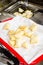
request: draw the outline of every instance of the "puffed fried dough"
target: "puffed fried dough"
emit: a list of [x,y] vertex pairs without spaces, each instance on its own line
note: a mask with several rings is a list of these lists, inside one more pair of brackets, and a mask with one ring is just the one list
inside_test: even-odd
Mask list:
[[16,12],[14,14],[15,16],[19,14],[20,13]]
[[24,33],[23,31],[18,32],[20,33],[15,34],[16,39],[17,38],[21,38]]
[[22,46],[17,44],[13,47],[18,48],[20,48]]
[[18,12],[15,12],[14,14],[15,16],[19,15],[23,15]]
[[21,37],[20,39],[16,39],[16,45],[13,47],[17,48],[20,48],[21,46]]
[[22,12],[25,11],[21,8],[19,8],[19,12]]
[[26,13],[23,13],[22,16],[25,17],[26,17]]
[[20,48],[21,47],[20,40],[17,41],[16,39],[16,45],[13,47],[18,48]]
[[18,28],[15,32],[17,34],[22,31]]
[[27,33],[29,32],[24,32],[24,36],[29,37],[27,38],[31,38],[32,34],[32,32]]
[[32,14],[30,14],[25,17],[28,18],[32,17]]
[[29,14],[33,13],[29,10],[26,10],[25,13],[27,14],[31,13]]
[[17,39],[16,38],[14,35],[13,35],[9,35],[9,37],[12,41]]
[[10,26],[10,24],[6,23],[3,28],[4,30],[8,30]]
[[16,48],[20,48],[22,46],[17,45],[13,46]]
[[20,26],[19,29],[21,29],[23,31],[28,30],[28,26]]
[[15,34],[15,31],[13,30],[11,30],[7,33],[10,35]]
[[22,45],[23,48],[28,48],[28,45],[25,41]]
[[32,31],[33,31],[37,30],[37,26],[34,24],[33,24],[28,28]]
[[32,35],[30,39],[30,43],[33,44],[38,43],[38,36],[36,35]]
[[[29,27],[28,26],[19,26],[18,29],[15,32],[14,30],[11,30],[8,33],[9,34],[9,39],[11,40],[9,42],[14,48],[20,48],[22,46],[23,48],[28,48],[28,44],[26,42],[23,42],[23,44],[21,44],[21,41],[24,40],[22,39],[24,35],[24,36],[30,38],[30,42],[31,44],[34,44],[38,42],[38,38],[37,35],[34,35],[31,29],[31,31],[28,31],[29,30]],[[31,26],[33,30],[34,29],[34,26]],[[27,32],[26,32],[27,31]]]
[[15,46],[16,42],[16,41],[9,40],[9,42],[11,46]]

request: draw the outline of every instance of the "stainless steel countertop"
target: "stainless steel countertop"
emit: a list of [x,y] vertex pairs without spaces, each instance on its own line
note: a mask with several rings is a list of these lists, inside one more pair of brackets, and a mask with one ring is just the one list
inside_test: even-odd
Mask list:
[[1,13],[0,14],[0,21],[5,20],[9,18],[14,17],[14,16],[8,13],[3,13],[5,12]]

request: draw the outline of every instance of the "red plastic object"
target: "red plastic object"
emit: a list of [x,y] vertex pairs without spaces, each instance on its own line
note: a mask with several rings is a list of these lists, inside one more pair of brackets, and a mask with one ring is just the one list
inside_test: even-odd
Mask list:
[[8,18],[8,19],[1,21],[4,22],[14,19],[12,18]]
[[[1,37],[0,39],[0,43],[6,47],[12,54],[18,58],[19,61],[20,59],[20,65],[35,65],[41,61],[43,60],[43,55],[42,55],[33,61],[33,62],[29,64],[16,52],[12,47],[11,48],[9,44],[5,42]],[[8,19],[3,21],[3,22],[7,22],[8,20],[12,20],[14,18],[10,18]]]

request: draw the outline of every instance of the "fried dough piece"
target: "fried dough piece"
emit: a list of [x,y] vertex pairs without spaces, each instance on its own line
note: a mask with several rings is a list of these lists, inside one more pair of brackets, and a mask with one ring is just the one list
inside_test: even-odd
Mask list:
[[16,41],[9,40],[10,45],[14,47],[16,43]]
[[38,43],[38,36],[36,35],[32,35],[30,41],[31,45],[32,44]]
[[34,24],[33,24],[28,28],[32,31],[33,31],[37,30],[37,26]]
[[28,26],[20,26],[19,29],[21,29],[23,31],[28,30]]
[[21,12],[25,11],[21,8],[19,8],[19,12],[23,13]]
[[22,16],[25,17],[26,17],[26,13],[23,13]]
[[16,45],[13,47],[17,48],[20,48],[21,46],[21,39],[17,39],[16,41]]
[[27,33],[29,32],[24,32],[24,36],[29,37],[27,38],[31,38],[32,34],[32,32]]
[[16,38],[14,35],[13,35],[9,35],[9,37],[12,41],[17,39]]
[[14,35],[15,33],[15,31],[14,30],[10,30],[8,33],[8,35]]
[[28,45],[25,41],[22,45],[23,48],[28,48]]

